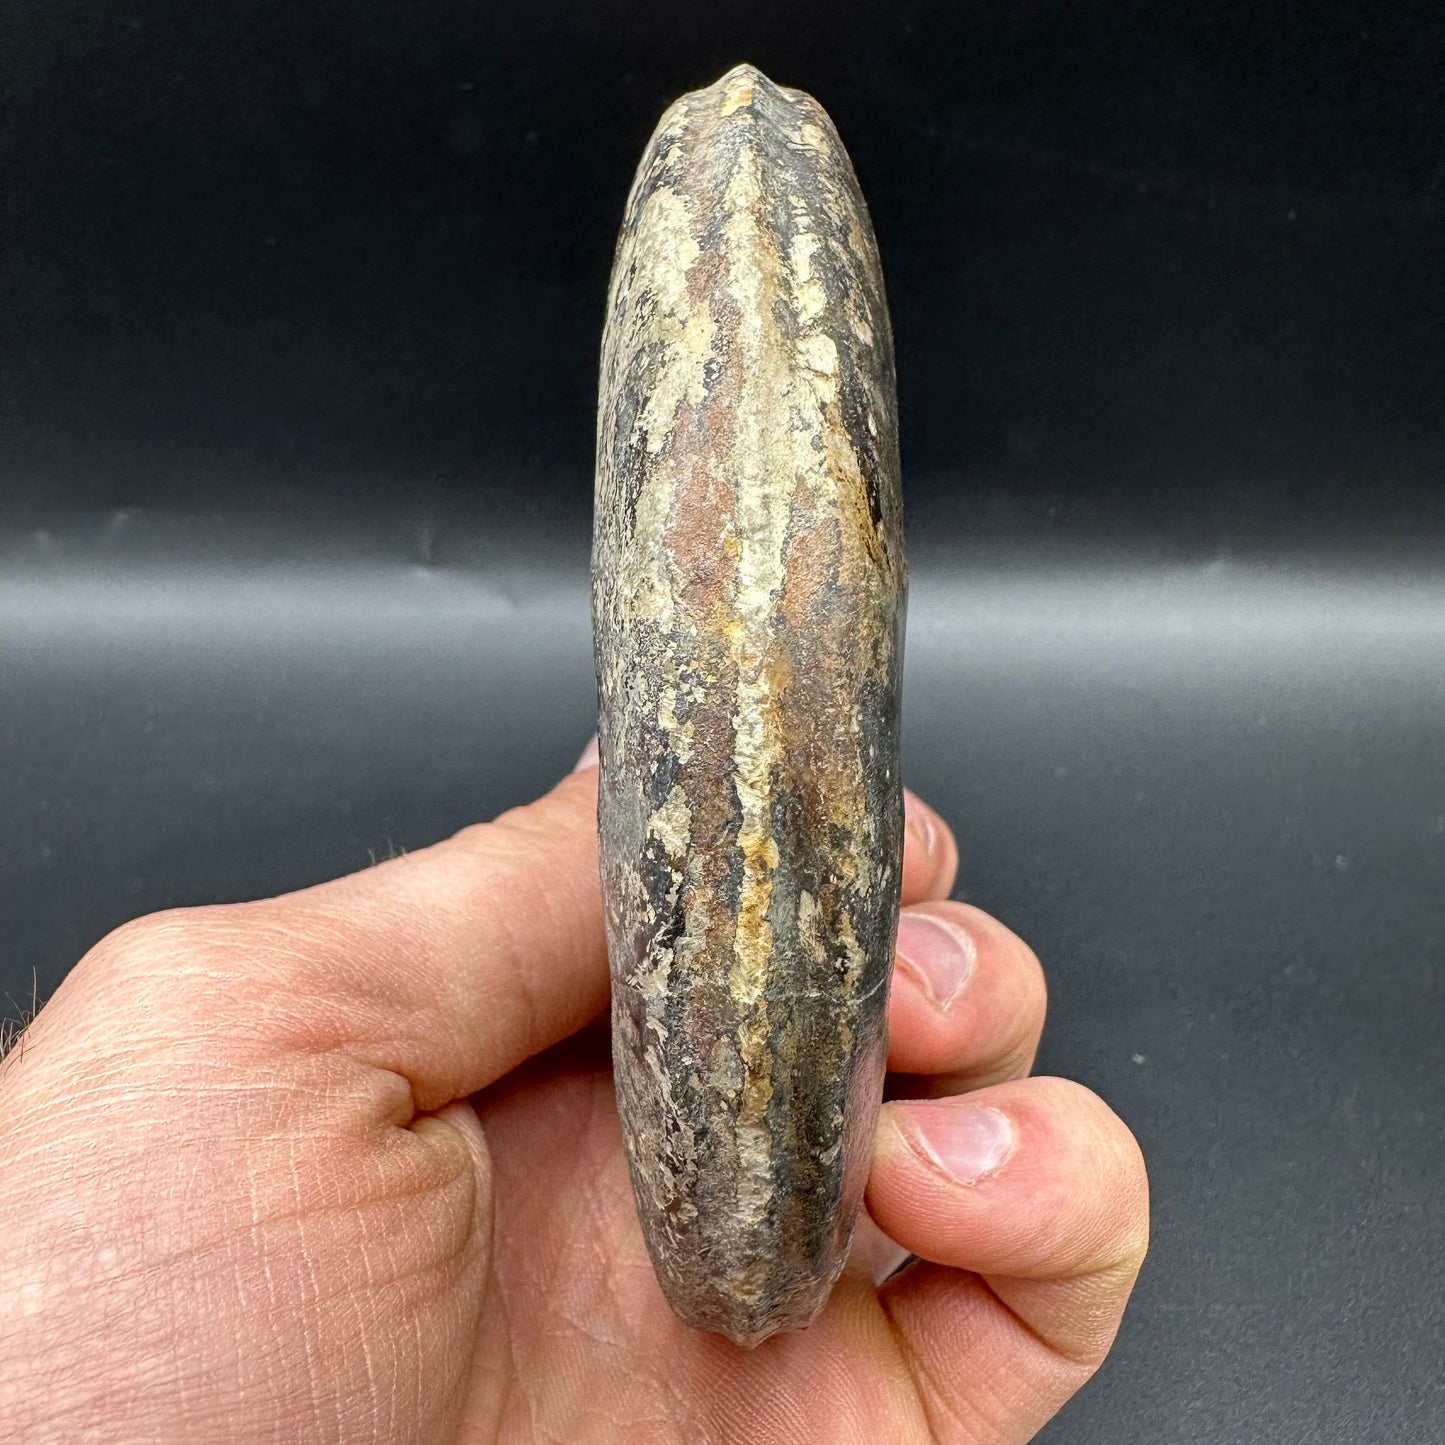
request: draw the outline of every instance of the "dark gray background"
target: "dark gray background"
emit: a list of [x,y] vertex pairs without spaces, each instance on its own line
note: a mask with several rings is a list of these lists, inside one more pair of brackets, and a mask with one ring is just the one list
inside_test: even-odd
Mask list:
[[822,99],[854,153],[884,254],[897,332],[913,589],[908,648],[906,771],[964,838],[962,895],[997,912],[1037,945],[1053,988],[1042,1066],[1093,1085],[1133,1124],[1152,1165],[1156,1245],[1111,1364],[1044,1437],[1079,1442],[1433,1442],[1445,1437],[1440,1357],[1445,1300],[1441,865],[1445,844],[1442,576],[1441,7],[1410,4],[627,5],[11,3],[0,17],[0,817],[0,983],[18,1011],[116,922],[163,905],[257,896],[350,869],[527,798],[569,764],[592,726],[585,573],[596,352],[610,251],[632,167],[663,104],[745,58]]

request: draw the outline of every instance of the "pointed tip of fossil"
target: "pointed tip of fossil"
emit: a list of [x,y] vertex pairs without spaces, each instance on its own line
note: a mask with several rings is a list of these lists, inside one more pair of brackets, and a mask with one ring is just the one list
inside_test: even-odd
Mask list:
[[830,1296],[835,1271],[826,1279],[808,1281],[801,1292],[795,1290],[792,1299],[765,1300],[741,1297],[724,1281],[712,1280],[703,1288],[681,1295],[665,1289],[671,1306],[685,1322],[694,1328],[722,1336],[735,1346],[749,1350],[756,1348],[775,1335],[805,1329],[815,1321]]
[[752,1310],[733,1309],[722,1320],[714,1319],[702,1327],[720,1334],[738,1347],[749,1350],[756,1348],[774,1335],[805,1327],[816,1313],[816,1308],[804,1318],[793,1320],[776,1314]]
[[715,84],[724,87],[734,82],[760,82],[770,85],[774,84],[759,68],[747,62],[740,62],[723,74]]
[[722,115],[726,116],[737,110],[751,106],[756,98],[761,95],[772,97],[786,96],[786,92],[752,63],[742,62],[732,67],[706,90],[710,93],[717,93],[720,98]]
[[733,1344],[741,1348],[749,1350],[755,1349],[766,1340],[778,1332],[777,1327],[768,1327],[752,1333],[745,1333],[729,1331],[724,1332],[726,1338]]

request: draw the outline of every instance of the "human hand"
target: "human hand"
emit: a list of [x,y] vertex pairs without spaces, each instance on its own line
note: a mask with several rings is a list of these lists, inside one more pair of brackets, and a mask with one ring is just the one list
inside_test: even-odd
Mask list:
[[[910,797],[899,950],[890,1006],[893,1103],[884,1106],[858,1245],[823,1314],[811,1328],[745,1351],[678,1323],[658,1289],[633,1211],[602,1025],[608,987],[596,858],[596,772],[584,766],[538,802],[362,873],[274,900],[167,912],[121,927],[83,958],[0,1066],[0,1420],[7,1438],[35,1442],[503,1442],[856,1442],[860,1445],[1026,1441],[1092,1373],[1107,1353],[1147,1244],[1147,1184],[1131,1134],[1094,1094],[1060,1079],[1027,1078],[1045,1013],[1042,973],[1026,945],[982,911],[950,901],[957,849],[938,816]],[[921,1258],[881,1284],[903,1251]]]

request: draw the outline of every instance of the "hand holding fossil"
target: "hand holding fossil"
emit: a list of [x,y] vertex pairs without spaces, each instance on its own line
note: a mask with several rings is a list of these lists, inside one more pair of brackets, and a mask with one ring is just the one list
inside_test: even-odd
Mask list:
[[[660,1294],[631,1199],[601,1013],[608,995],[595,825],[597,769],[584,767],[541,799],[442,843],[321,886],[272,900],[164,913],[121,928],[84,958],[0,1064],[0,1426],[25,1442],[417,1442],[735,1442],[739,1445],[1026,1441],[1089,1376],[1107,1352],[1147,1243],[1144,1167],[1129,1132],[1095,1095],[1062,1080],[1026,1077],[1043,1020],[1044,991],[1037,961],[1018,937],[979,910],[948,901],[958,853],[939,817],[911,799],[902,875],[903,915],[889,1007],[894,1092],[874,1139],[865,1220],[848,1265],[816,1323],[747,1351],[681,1324]],[[902,1247],[920,1259],[891,1277]]]

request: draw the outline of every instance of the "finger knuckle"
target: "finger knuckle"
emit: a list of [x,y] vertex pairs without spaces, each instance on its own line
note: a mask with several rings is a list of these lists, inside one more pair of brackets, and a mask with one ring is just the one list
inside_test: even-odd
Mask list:
[[215,930],[214,910],[206,908],[173,908],[138,917],[121,924],[98,943],[85,961],[92,966],[128,972],[147,969],[192,949]]
[[536,849],[540,841],[545,841],[554,825],[543,805],[545,799],[504,811],[492,820],[468,825],[452,836],[451,846],[469,858],[476,867],[489,870],[507,867]]
[[79,966],[95,986],[148,999],[153,1007],[183,997],[212,999],[245,992],[244,977],[255,970],[277,931],[267,902],[173,908],[146,915],[122,924],[96,944]]

